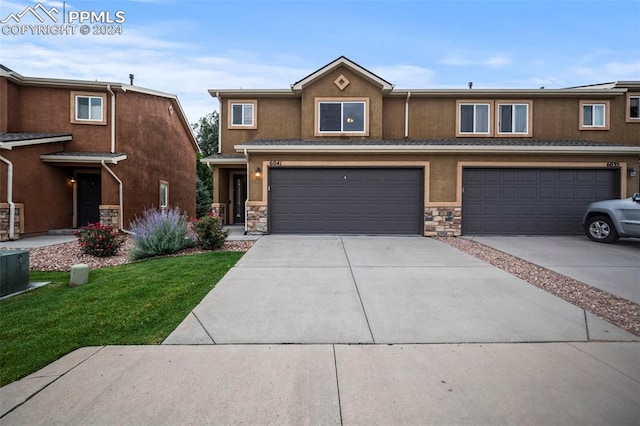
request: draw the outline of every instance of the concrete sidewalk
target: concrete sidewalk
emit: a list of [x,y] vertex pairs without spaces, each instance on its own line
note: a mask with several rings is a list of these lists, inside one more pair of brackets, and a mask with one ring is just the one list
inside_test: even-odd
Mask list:
[[594,243],[585,236],[520,236],[518,237],[469,237],[473,240],[533,263],[634,302],[640,305],[640,239],[623,239],[613,244]]
[[266,236],[259,240],[253,247],[202,301],[176,330],[166,339],[165,344],[302,343],[308,344],[337,343],[382,343],[389,344],[444,343],[557,342],[597,340],[629,341],[637,338],[579,308],[486,263],[433,239],[414,237],[316,236]]
[[635,425],[640,417],[640,343],[638,338],[492,266],[433,239],[413,237],[268,236],[260,239],[168,338],[164,345],[82,348],[27,377],[0,389],[0,421],[1,425],[90,424],[336,424],[350,425],[391,424],[516,424]]
[[79,349],[29,377],[0,389],[2,425],[97,424],[276,424],[280,425],[317,424],[369,425],[374,424],[491,424],[636,425],[640,415],[640,343],[556,343],[550,344],[388,345],[251,345],[104,347]]

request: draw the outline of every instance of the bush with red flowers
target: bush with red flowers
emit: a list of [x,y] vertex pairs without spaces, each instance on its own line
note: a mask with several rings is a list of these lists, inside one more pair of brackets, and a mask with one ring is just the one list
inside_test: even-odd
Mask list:
[[97,257],[108,257],[116,255],[119,249],[123,243],[123,239],[117,229],[110,226],[104,226],[99,223],[94,223],[80,228],[73,233],[78,239],[79,244],[83,253]]

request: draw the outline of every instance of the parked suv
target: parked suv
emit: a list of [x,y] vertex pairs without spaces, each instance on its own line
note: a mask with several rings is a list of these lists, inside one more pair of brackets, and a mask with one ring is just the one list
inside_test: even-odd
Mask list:
[[640,237],[640,193],[635,193],[631,198],[601,201],[590,204],[583,218],[583,226],[587,235],[592,241],[608,243],[614,242],[621,237]]

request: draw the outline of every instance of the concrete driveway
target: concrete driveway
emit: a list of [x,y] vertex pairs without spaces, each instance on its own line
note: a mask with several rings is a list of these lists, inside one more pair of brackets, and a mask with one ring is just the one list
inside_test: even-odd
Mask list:
[[472,237],[471,239],[577,280],[640,304],[640,239],[622,239],[614,244],[605,244],[592,242],[585,236],[555,236],[549,237],[527,236],[517,237]]
[[[165,342],[159,346],[116,346],[80,348],[32,375],[0,388],[0,422],[4,425],[95,424],[329,424],[344,425],[397,424],[516,424],[635,425],[640,415],[640,345],[636,338],[529,284],[436,240],[414,237],[294,237],[269,236],[261,238]],[[318,344],[280,345],[275,343],[324,343]]]
[[408,344],[421,343],[556,342],[599,340],[635,340],[633,336],[552,295],[505,272],[436,240],[416,237],[316,236],[268,236],[259,240],[254,246],[166,340],[165,344],[298,343]]

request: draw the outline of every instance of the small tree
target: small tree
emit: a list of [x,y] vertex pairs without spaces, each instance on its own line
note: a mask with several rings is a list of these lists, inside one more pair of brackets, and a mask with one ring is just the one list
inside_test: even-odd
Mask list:
[[200,160],[205,157],[214,154],[218,152],[219,117],[218,111],[215,111],[200,118],[197,123],[191,124],[202,153],[198,155],[196,169],[197,173],[196,192],[197,217],[203,217],[209,213],[212,200],[213,186],[212,175],[211,171],[206,165],[201,163]]

